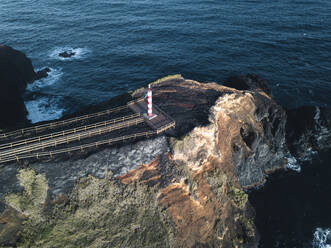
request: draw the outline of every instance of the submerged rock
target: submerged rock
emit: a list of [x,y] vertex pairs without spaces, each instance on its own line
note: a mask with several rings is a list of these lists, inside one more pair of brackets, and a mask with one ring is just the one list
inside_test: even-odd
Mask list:
[[47,77],[49,72],[51,71],[50,68],[46,67],[47,68],[43,68],[43,69],[38,71],[37,73],[36,71],[36,75],[35,80],[39,80],[40,79],[45,78]]
[[69,58],[75,55],[76,53],[70,50],[68,51],[66,51],[59,53],[59,56],[65,58]]

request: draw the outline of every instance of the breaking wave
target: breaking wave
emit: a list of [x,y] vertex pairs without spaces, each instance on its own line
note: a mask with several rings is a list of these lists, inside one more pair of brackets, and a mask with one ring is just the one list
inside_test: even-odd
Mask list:
[[62,76],[63,74],[61,68],[57,69],[53,68],[49,68],[50,70],[47,77],[39,80],[37,80],[31,84],[28,84],[27,89],[29,91],[36,91],[40,89],[41,88],[52,85],[58,82]]
[[[50,58],[63,61],[70,61],[72,60],[85,58],[90,52],[90,50],[86,48],[81,48],[63,47],[58,47],[51,51],[50,55]],[[74,55],[68,58],[62,57],[58,55],[63,52],[73,52],[74,54]]]
[[42,97],[32,100],[26,101],[25,104],[28,112],[28,116],[26,117],[33,123],[35,123],[43,121],[56,119],[60,118],[63,114],[65,110],[59,106],[60,99],[57,97],[52,97],[42,96]]
[[327,228],[328,229],[316,228],[315,232],[314,233],[314,238],[312,243],[314,248],[331,248],[331,229]]
[[301,172],[301,167],[298,163],[296,159],[292,156],[291,156],[287,157],[288,164],[287,162],[286,168],[297,172]]

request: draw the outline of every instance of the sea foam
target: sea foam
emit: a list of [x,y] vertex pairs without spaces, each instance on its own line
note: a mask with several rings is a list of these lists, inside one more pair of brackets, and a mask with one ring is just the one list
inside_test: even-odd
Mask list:
[[324,229],[320,228],[316,228],[315,232],[314,233],[314,238],[312,244],[314,248],[331,248],[331,230],[330,228]]
[[287,158],[288,164],[287,162],[286,168],[297,172],[301,172],[301,167],[298,163],[296,159],[292,156],[291,155],[288,157]]
[[[56,47],[50,52],[49,57],[53,59],[64,61],[69,61],[78,59],[82,59],[86,57],[90,52],[91,51],[87,48],[82,48],[64,47]],[[58,55],[61,53],[66,51],[75,53],[76,54],[68,58],[62,57]]]
[[32,84],[28,84],[27,89],[29,91],[36,91],[44,87],[52,85],[58,82],[62,76],[63,74],[62,69],[60,68],[49,68],[50,70],[50,72],[48,72],[48,76],[39,80],[34,81]]
[[25,102],[26,107],[28,112],[28,114],[27,118],[33,123],[35,123],[48,120],[52,120],[60,118],[63,114],[65,110],[59,106],[59,100],[60,99],[43,96],[34,100],[30,100]]

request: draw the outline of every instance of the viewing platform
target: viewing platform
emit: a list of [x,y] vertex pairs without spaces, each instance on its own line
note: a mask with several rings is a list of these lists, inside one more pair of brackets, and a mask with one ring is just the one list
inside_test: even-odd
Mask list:
[[[125,105],[107,110],[60,121],[55,121],[45,124],[37,125],[5,133],[0,133],[0,164],[11,162],[19,162],[25,160],[38,160],[44,158],[52,159],[55,155],[62,154],[66,154],[70,156],[73,152],[81,151],[82,152],[100,148],[100,146],[107,146],[120,142],[157,135],[171,128],[175,127],[175,121],[163,111],[155,105],[152,107],[146,102],[144,98],[139,98],[129,102]],[[148,112],[149,106],[152,111],[152,116],[148,116]]]

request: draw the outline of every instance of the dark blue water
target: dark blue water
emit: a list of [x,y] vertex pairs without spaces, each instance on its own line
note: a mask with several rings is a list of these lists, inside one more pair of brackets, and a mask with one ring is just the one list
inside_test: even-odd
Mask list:
[[256,211],[256,224],[262,235],[260,243],[262,247],[272,247],[307,248],[311,247],[318,248],[331,248],[331,185],[330,181],[331,177],[331,150],[322,152],[319,156],[315,156],[312,162],[303,163],[301,173],[287,171],[278,172],[269,177],[267,182],[262,189],[251,191],[249,199]]
[[[49,0],[0,0],[0,43],[6,44],[25,52],[32,60],[35,68],[50,67],[53,71],[48,79],[40,81],[29,87],[26,98],[26,103],[32,120],[36,121],[59,117],[63,112],[76,110],[81,107],[105,101],[111,97],[135,88],[166,75],[179,73],[187,78],[203,81],[223,82],[228,76],[235,74],[256,73],[267,79],[277,102],[290,107],[305,105],[331,106],[331,0],[265,0],[261,1],[251,0],[198,0],[194,1],[182,0],[154,1],[150,0],[122,1],[116,0],[96,0],[84,1],[62,0],[55,1]],[[58,53],[67,49],[72,49],[77,53],[73,58],[62,60],[58,57]],[[312,233],[316,227],[311,225]]]

